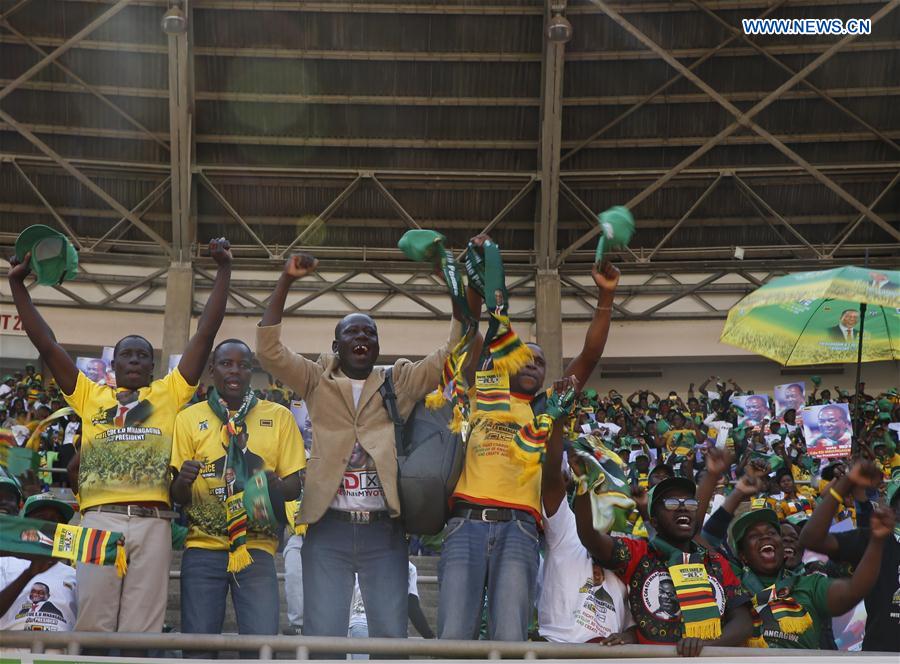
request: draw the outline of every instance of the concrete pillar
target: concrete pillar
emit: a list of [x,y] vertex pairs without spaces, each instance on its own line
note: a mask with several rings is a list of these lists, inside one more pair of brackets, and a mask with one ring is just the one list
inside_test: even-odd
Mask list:
[[165,375],[167,369],[169,354],[182,354],[191,334],[191,318],[193,302],[193,273],[190,263],[173,262],[167,274],[165,314],[163,328],[162,356],[156,372],[157,376]]
[[561,298],[561,282],[557,270],[545,270],[539,269],[537,273],[535,295],[536,321],[536,336],[538,344],[542,347],[546,361],[546,384],[562,376],[563,366],[562,331]]

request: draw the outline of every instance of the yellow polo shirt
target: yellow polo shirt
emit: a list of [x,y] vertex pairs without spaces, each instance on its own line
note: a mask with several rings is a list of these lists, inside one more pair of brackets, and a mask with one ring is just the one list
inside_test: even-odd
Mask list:
[[189,385],[176,367],[170,374],[138,390],[137,400],[127,405],[127,412],[123,414],[114,387],[97,385],[80,372],[72,395],[64,395],[67,402],[82,419],[81,454],[79,477],[79,501],[82,510],[99,505],[114,503],[158,502],[169,504],[169,461],[171,457],[172,435],[176,414],[193,396],[196,386]]
[[[190,525],[185,547],[212,550],[228,550],[225,507],[226,489],[224,478],[227,444],[222,430],[223,424],[205,401],[181,411],[176,419],[171,461],[172,468],[179,470],[186,460],[197,460],[203,463],[200,473],[192,486],[191,503],[185,510]],[[250,475],[259,470],[272,471],[282,479],[304,468],[306,463],[303,441],[293,416],[287,408],[273,402],[261,400],[247,414],[245,421],[248,436],[245,457]],[[247,547],[260,549],[274,555],[277,544],[277,533],[264,532],[250,528],[248,532]]]

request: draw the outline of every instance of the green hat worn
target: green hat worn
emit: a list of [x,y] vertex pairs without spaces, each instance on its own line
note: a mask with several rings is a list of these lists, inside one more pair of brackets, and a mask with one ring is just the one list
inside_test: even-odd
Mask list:
[[893,405],[891,401],[887,399],[880,399],[877,403],[878,409],[882,412],[889,412],[893,409]]
[[586,398],[590,400],[597,400],[598,395],[597,391],[593,388],[588,388],[582,391],[582,395]]
[[34,511],[43,507],[53,507],[59,510],[65,522],[70,521],[74,514],[74,510],[71,505],[58,499],[52,493],[43,493],[30,496],[26,501],[21,511],[21,516],[27,517]]
[[767,508],[748,511],[733,522],[729,535],[729,544],[733,552],[737,553],[741,541],[748,530],[753,526],[759,523],[768,523],[774,526],[776,530],[780,530],[780,523],[777,515],[775,511]]
[[670,492],[677,489],[683,489],[689,492],[692,496],[696,496],[696,485],[692,480],[682,477],[672,477],[664,480],[652,487],[648,493],[648,514],[652,515],[655,501],[660,499]]
[[398,243],[398,247],[410,261],[429,262],[433,261],[436,255],[437,246],[443,244],[446,240],[445,236],[435,231],[426,229],[411,229],[404,234],[400,239]]
[[244,488],[243,502],[247,515],[248,523],[252,526],[264,528],[276,528],[280,524],[284,526],[287,522],[283,496],[270,493],[266,474],[261,471],[254,474],[247,482]]
[[76,277],[78,265],[78,253],[65,235],[47,226],[38,224],[30,226],[21,232],[15,241],[15,250],[18,258],[23,261],[26,254],[31,253],[30,267],[34,271],[38,283],[44,285],[57,285]]
[[598,218],[602,230],[595,254],[595,263],[599,263],[602,259],[605,251],[626,247],[630,241],[635,231],[635,224],[633,216],[629,209],[624,206],[614,206],[601,213]]

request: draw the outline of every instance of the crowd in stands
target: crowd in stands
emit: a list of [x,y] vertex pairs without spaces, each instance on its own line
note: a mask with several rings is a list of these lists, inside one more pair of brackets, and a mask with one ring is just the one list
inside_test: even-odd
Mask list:
[[[488,339],[468,328],[465,308],[456,297],[448,337],[421,361],[399,360],[389,369],[398,408],[404,419],[441,384],[445,399],[456,381],[470,387],[448,425],[465,439],[464,460],[443,533],[427,537],[407,534],[401,507],[394,425],[384,405],[377,324],[368,314],[352,314],[338,322],[331,348],[315,362],[291,351],[280,322],[291,284],[316,270],[316,259],[303,253],[288,259],[253,340],[228,339],[212,347],[226,309],[231,257],[227,240],[209,243],[218,270],[209,301],[176,369],[154,381],[153,347],[140,335],[125,336],[114,348],[115,389],[94,383],[79,371],[30,300],[27,289],[28,259],[14,261],[8,277],[19,315],[52,378],[46,379],[31,365],[0,383],[0,444],[33,450],[41,466],[15,475],[6,461],[0,483],[0,514],[49,523],[48,538],[57,536],[56,524],[73,522],[74,510],[52,489],[72,488],[85,532],[117,534],[128,571],[108,561],[76,564],[16,549],[0,537],[0,630],[162,631],[172,548],[181,548],[181,632],[220,633],[230,592],[240,634],[277,634],[280,623],[275,555],[284,555],[288,619],[295,634],[406,638],[408,619],[424,638],[674,645],[681,655],[697,655],[705,645],[816,649],[847,648],[846,635],[834,629],[832,619],[865,608],[863,650],[900,652],[900,399],[895,389],[867,395],[865,383],[849,390],[822,388],[819,377],[782,386],[755,386],[755,392],[713,375],[662,397],[648,389],[629,394],[585,388],[604,351],[619,272],[607,262],[592,268],[598,301],[581,350],[559,376],[547,376],[541,347],[519,341],[507,323],[503,335]],[[438,623],[430,627],[420,607],[411,555],[440,555]],[[484,294],[470,284],[465,296],[468,311],[480,311]],[[250,388],[256,361],[269,376],[266,389]],[[521,361],[501,371],[502,360],[519,352]]]

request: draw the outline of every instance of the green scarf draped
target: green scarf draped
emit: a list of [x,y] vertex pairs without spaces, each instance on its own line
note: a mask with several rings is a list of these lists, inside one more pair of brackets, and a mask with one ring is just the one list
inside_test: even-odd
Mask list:
[[592,435],[584,435],[567,442],[566,448],[569,464],[576,482],[576,495],[588,494],[592,513],[592,525],[597,532],[606,533],[612,530],[626,532],[627,515],[635,507],[626,473],[627,466],[617,454],[603,444],[601,439]]
[[234,481],[230,485],[226,483],[226,502],[227,528],[229,544],[228,572],[237,573],[254,562],[247,547],[247,533],[248,519],[243,500],[243,492],[249,478],[243,448],[240,443],[241,436],[246,430],[244,422],[247,415],[259,401],[252,389],[246,392],[240,408],[231,416],[227,404],[219,395],[215,388],[211,388],[208,393],[207,402],[210,408],[222,423],[223,446],[226,450],[226,460],[223,477],[227,475],[229,468],[233,473]]
[[691,552],[685,552],[673,546],[657,535],[650,540],[650,546],[666,558],[669,572],[675,588],[680,607],[685,637],[693,637],[710,640],[721,636],[721,615],[705,564],[706,550],[693,542],[690,543]]
[[752,593],[753,621],[753,633],[747,643],[747,647],[768,647],[764,637],[764,625],[767,618],[777,623],[781,631],[792,634],[801,634],[813,626],[813,621],[806,609],[790,595],[798,575],[782,569],[772,583],[763,582],[749,567],[744,566],[740,575],[743,586]]

